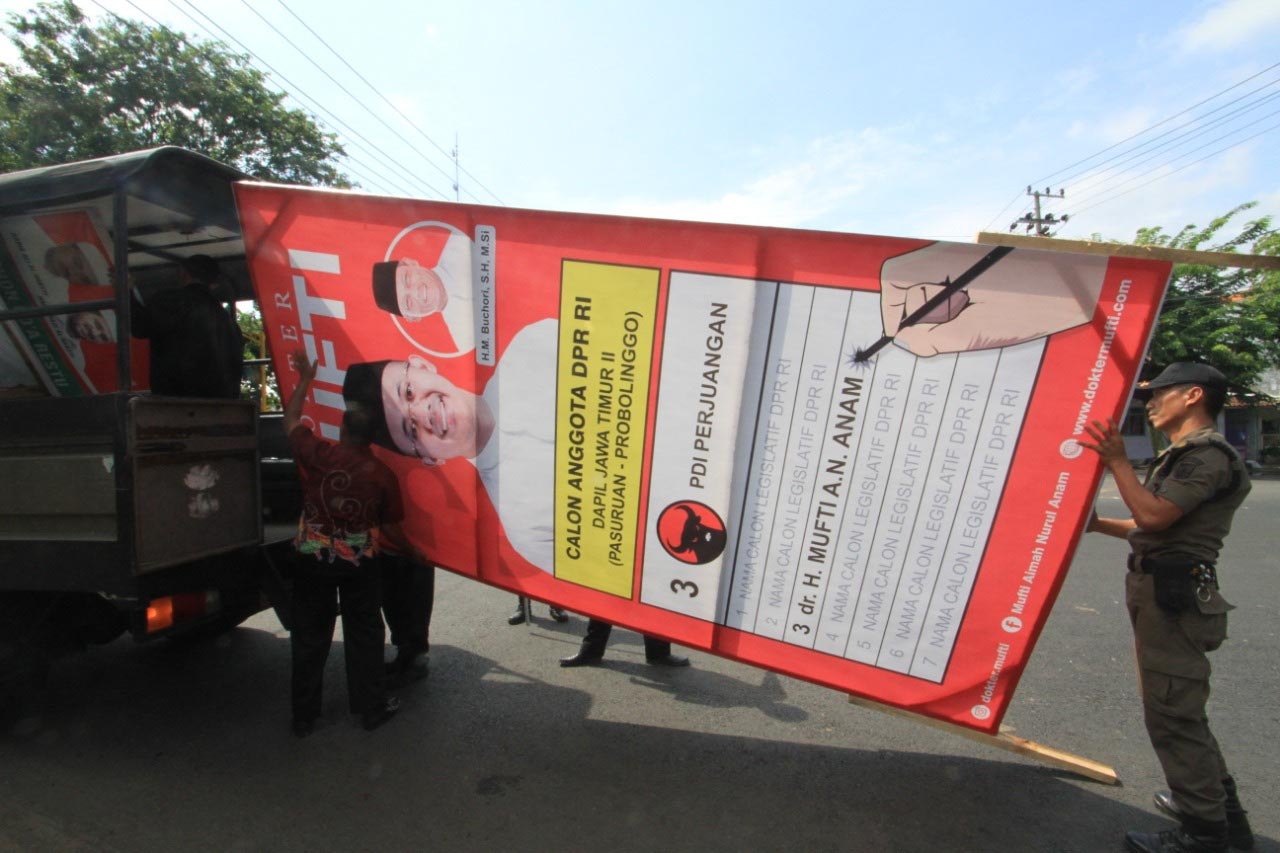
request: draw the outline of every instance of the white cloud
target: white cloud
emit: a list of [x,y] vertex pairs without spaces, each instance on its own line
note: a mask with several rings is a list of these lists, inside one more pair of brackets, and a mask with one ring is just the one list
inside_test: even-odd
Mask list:
[[[996,138],[965,138],[963,132],[935,140],[931,121],[918,125],[883,127],[823,137],[810,142],[792,161],[775,154],[773,168],[745,178],[715,195],[674,197],[566,198],[542,188],[535,206],[593,213],[969,241],[1008,200],[1010,178],[1023,165],[1021,148],[1010,152],[1005,133]],[[1002,213],[994,228],[1004,227],[1018,213]]]
[[1144,108],[1135,108],[1124,112],[1116,113],[1101,119],[1079,120],[1072,122],[1068,130],[1068,137],[1087,141],[1092,140],[1099,144],[1106,145],[1113,144],[1128,138],[1152,125],[1152,111]]
[[425,111],[419,98],[415,96],[397,92],[390,92],[386,96],[399,114],[406,117],[415,124],[420,125],[425,121]]
[[[1164,176],[1154,174],[1124,187],[1115,186],[1122,194],[1101,193],[1091,198],[1081,197],[1070,225],[1060,232],[1060,236],[1081,239],[1097,232],[1107,239],[1131,240],[1139,228],[1159,226],[1169,233],[1176,233],[1188,224],[1203,226],[1216,217],[1244,202],[1258,199],[1259,194],[1249,186],[1257,174],[1256,150],[1248,146],[1234,149],[1219,157],[1177,172],[1167,169]],[[1275,207],[1267,208],[1265,199],[1258,210],[1264,214]]]
[[1256,39],[1271,37],[1270,33],[1280,28],[1280,4],[1273,0],[1224,0],[1211,8],[1199,19],[1180,32],[1180,40],[1187,49],[1220,51],[1227,50]]
[[1083,94],[1101,79],[1098,69],[1091,65],[1083,65],[1058,71],[1054,76],[1054,85],[1052,89],[1052,95],[1058,102]]
[[770,171],[716,197],[662,199],[630,197],[593,205],[594,211],[626,215],[784,227],[829,227],[831,219],[845,217],[844,208],[869,207],[869,199],[896,188],[917,170],[925,156],[923,148],[911,141],[913,134],[905,128],[867,130],[817,139],[808,145],[801,160],[780,165]]
[[1257,193],[1256,196],[1259,203],[1258,211],[1263,215],[1268,214],[1272,215],[1280,223],[1280,184],[1277,184],[1274,188],[1267,191]]
[[[1017,183],[1042,170],[1043,165],[1028,148],[1005,135],[977,134],[935,144],[927,123],[853,132],[816,139],[790,159],[775,153],[772,166],[705,196],[632,195],[619,198],[563,197],[543,186],[533,206],[596,213],[968,241],[983,227],[1002,232],[1030,204]],[[1069,181],[1066,199],[1046,202],[1045,212],[1074,214],[1062,237],[1085,238],[1096,232],[1113,239],[1130,240],[1139,227],[1160,226],[1173,233],[1188,223],[1204,224],[1242,202],[1257,198],[1262,142],[1255,141],[1156,181],[1157,172],[1120,187],[1127,174],[1114,175],[1100,183],[1108,190],[1088,198],[1087,186],[1074,191]],[[1149,113],[1134,110],[1090,127],[1086,147],[1092,151],[1149,124]],[[1270,179],[1261,189],[1280,191]]]

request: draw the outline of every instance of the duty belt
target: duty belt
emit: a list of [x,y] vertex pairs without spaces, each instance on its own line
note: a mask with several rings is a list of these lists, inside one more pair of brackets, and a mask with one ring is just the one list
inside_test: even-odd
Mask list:
[[[1218,589],[1218,581],[1215,564],[1205,561],[1188,558],[1186,563],[1187,575],[1195,586],[1195,592],[1200,601],[1207,601],[1212,591]],[[1129,571],[1155,575],[1156,571],[1151,560],[1158,558],[1140,558],[1131,553],[1127,558]]]
[[[1192,576],[1213,583],[1217,583],[1215,564],[1207,561],[1188,558],[1186,563]],[[1127,558],[1128,570],[1145,574],[1152,574],[1156,571],[1151,561],[1160,559],[1159,557],[1151,558],[1146,557],[1140,558],[1136,555],[1131,553]]]

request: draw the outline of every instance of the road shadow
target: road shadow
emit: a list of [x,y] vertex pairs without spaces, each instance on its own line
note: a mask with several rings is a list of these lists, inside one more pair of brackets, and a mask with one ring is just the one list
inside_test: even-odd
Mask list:
[[[4,738],[4,793],[10,815],[32,809],[73,838],[97,838],[91,849],[382,850],[608,850],[1081,851],[1120,849],[1124,829],[1169,825],[1151,813],[1116,801],[1107,788],[1004,756],[992,759],[877,748],[877,717],[868,717],[864,737],[842,746],[806,743],[806,714],[788,712],[782,683],[768,673],[758,686],[695,667],[670,673],[633,661],[624,635],[602,678],[616,678],[714,711],[757,699],[769,715],[775,739],[671,728],[645,722],[646,690],[636,690],[631,723],[592,719],[592,693],[549,680],[566,674],[555,666],[531,675],[453,645],[433,645],[431,677],[408,688],[402,713],[377,732],[364,733],[346,713],[340,641],[330,655],[323,726],[302,741],[288,734],[288,638],[280,632],[242,629],[206,646],[118,648],[70,662],[55,676],[50,706],[32,727]],[[165,821],[136,820],[138,813],[170,815]],[[54,780],[67,791],[41,799]],[[1258,850],[1276,849],[1271,839],[1260,839]]]

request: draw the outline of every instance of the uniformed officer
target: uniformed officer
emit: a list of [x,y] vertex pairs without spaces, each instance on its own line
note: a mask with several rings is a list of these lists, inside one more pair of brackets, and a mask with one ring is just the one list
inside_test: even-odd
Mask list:
[[1170,446],[1153,461],[1145,483],[1139,481],[1126,456],[1123,439],[1114,421],[1095,422],[1085,430],[1094,441],[1079,443],[1100,455],[1133,518],[1123,519],[1091,517],[1087,530],[1127,539],[1132,549],[1126,581],[1126,604],[1134,631],[1146,728],[1171,790],[1156,793],[1155,805],[1179,821],[1179,828],[1154,833],[1128,832],[1126,847],[1138,853],[1225,851],[1229,845],[1248,850],[1253,842],[1251,830],[1206,714],[1211,666],[1205,654],[1218,648],[1226,637],[1228,604],[1219,593],[1215,563],[1234,514],[1251,488],[1247,473],[1238,455],[1213,428],[1226,398],[1227,382],[1222,373],[1206,364],[1174,362],[1139,391],[1151,394],[1145,408],[1152,426],[1168,435]]

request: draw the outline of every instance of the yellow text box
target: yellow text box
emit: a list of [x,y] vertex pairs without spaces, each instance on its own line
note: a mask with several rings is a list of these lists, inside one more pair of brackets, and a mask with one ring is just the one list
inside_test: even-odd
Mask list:
[[557,388],[555,576],[601,591],[630,598],[633,585],[646,419],[648,408],[656,307],[660,270],[566,261],[562,269]]

